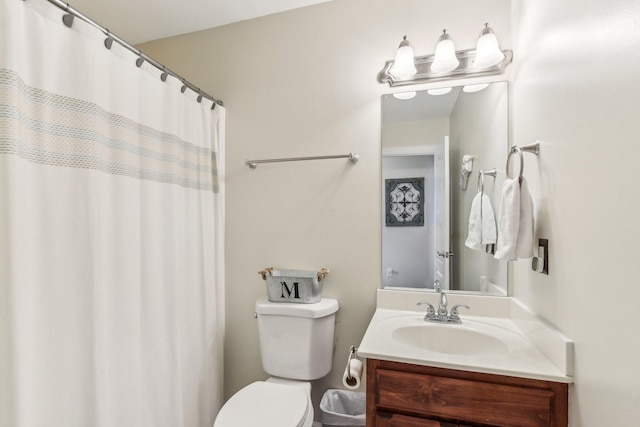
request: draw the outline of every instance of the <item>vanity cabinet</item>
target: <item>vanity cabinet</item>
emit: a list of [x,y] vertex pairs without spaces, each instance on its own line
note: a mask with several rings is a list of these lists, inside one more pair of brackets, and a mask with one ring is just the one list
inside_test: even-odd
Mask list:
[[367,360],[367,427],[563,427],[568,426],[568,385],[564,383],[438,368],[372,359]]

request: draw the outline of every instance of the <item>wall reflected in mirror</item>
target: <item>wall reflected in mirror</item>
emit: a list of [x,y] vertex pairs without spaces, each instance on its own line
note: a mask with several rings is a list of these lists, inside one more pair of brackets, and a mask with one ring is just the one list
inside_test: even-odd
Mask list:
[[[452,87],[450,91],[418,91],[411,99],[399,99],[390,94],[382,96],[382,284],[384,288],[433,289],[437,280],[443,290],[500,295],[507,295],[507,263],[493,259],[493,246],[481,244],[472,249],[466,245],[472,201],[480,191],[487,195],[497,221],[501,186],[505,178],[504,167],[508,150],[508,85],[504,81],[481,86],[469,87]],[[479,180],[479,171],[497,170],[496,176],[484,176],[484,180]],[[473,159],[465,164],[471,173],[464,174],[463,159]],[[419,215],[423,221],[414,220]]]

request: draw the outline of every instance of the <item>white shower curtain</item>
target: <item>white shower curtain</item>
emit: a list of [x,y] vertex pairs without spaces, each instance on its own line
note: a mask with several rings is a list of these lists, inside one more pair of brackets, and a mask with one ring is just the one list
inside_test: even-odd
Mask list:
[[135,55],[115,43],[110,51],[103,46],[104,36],[96,29],[76,18],[71,30],[62,24],[62,11],[44,0],[0,0],[0,249],[0,427],[210,427],[221,403],[224,293],[223,289],[224,109],[206,100],[199,104],[190,90],[181,93],[181,82],[171,77],[162,83],[159,71],[147,64],[137,69]]

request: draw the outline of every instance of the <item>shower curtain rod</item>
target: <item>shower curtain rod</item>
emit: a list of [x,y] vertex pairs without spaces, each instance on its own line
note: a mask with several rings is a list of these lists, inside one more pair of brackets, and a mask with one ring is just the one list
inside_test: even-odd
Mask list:
[[66,26],[71,27],[73,22],[73,17],[77,17],[101,31],[107,38],[104,43],[106,48],[110,50],[113,40],[139,57],[135,64],[140,68],[145,60],[156,68],[163,72],[161,76],[162,81],[166,81],[167,75],[171,75],[181,81],[183,84],[181,91],[184,93],[187,87],[199,95],[197,99],[200,103],[203,97],[213,102],[212,109],[214,109],[216,104],[223,106],[223,102],[206,93],[182,77],[137,49],[127,42],[104,27],[94,21],[68,4],[59,0],[47,0],[70,15],[63,16],[63,21]]

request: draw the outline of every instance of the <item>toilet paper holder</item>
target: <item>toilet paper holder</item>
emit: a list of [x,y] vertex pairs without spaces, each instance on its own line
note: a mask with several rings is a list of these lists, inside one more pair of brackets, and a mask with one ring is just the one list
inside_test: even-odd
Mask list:
[[354,346],[356,345],[351,345],[353,346],[349,347],[349,357],[347,360],[347,366],[354,358],[357,359],[358,359],[358,347]]
[[357,349],[353,344],[350,348],[346,366],[343,374],[342,381],[344,387],[349,390],[355,390],[359,388],[361,383],[363,371],[363,365],[362,361],[358,358]]

